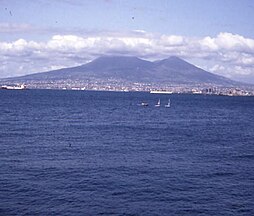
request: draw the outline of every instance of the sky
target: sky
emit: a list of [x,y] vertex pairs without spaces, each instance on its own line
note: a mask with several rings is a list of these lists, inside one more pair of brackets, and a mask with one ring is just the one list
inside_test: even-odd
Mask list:
[[0,78],[11,77],[85,64],[102,55],[116,55],[135,56],[152,61],[167,58],[171,56],[177,56],[210,72],[236,80],[254,84],[254,0],[248,0],[0,0]]

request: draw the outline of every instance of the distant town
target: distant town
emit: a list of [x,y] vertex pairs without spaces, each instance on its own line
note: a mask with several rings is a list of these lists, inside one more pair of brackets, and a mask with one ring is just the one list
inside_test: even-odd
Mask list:
[[197,94],[214,95],[237,96],[254,96],[254,87],[250,86],[244,86],[234,87],[236,86],[229,87],[219,86],[204,84],[206,85],[199,84],[195,85],[185,84],[174,85],[170,84],[166,84],[135,82],[127,82],[124,80],[115,79],[111,79],[103,80],[104,79],[82,80],[64,79],[62,80],[55,80],[49,81],[43,80],[37,81],[33,80],[26,83],[19,84],[9,83],[2,85],[0,89],[12,89],[16,90],[23,89],[37,89],[72,90],[111,91],[124,92],[143,92],[171,94]]

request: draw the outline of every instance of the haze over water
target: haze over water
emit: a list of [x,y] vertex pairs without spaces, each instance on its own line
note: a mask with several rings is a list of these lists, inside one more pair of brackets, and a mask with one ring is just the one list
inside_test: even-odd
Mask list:
[[[34,90],[22,91],[2,91],[0,93],[0,148],[0,215],[192,215],[254,215],[253,200],[254,164],[254,149],[253,145],[254,125],[253,109],[254,105],[253,97],[232,97],[193,95],[154,95],[147,93],[132,93]],[[148,107],[137,106],[143,101],[150,103]],[[160,98],[162,104],[160,108],[153,107]],[[164,107],[170,97],[171,108]]]

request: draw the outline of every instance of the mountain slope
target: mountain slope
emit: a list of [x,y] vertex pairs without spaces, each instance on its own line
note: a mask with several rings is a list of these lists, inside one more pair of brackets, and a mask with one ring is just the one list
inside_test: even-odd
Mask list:
[[162,83],[175,84],[204,84],[223,85],[225,86],[238,84],[236,82],[224,77],[213,74],[195,66],[177,57],[172,57],[154,62],[147,61],[136,57],[110,56],[105,56],[96,59],[89,63],[80,66],[39,73],[20,77],[12,78],[14,80],[25,82],[36,80],[44,81],[48,80],[52,81],[57,80],[74,80],[113,79],[117,80],[119,79],[131,82]]
[[192,82],[195,83],[211,83],[220,85],[231,84],[233,81],[224,77],[213,74],[195,66],[177,57],[174,56],[167,59],[162,60],[155,63],[157,66],[157,76],[159,76],[162,78],[168,78],[175,82],[188,83]]
[[154,66],[152,62],[147,61],[140,59],[136,57],[124,57],[118,56],[108,57],[100,57],[89,63],[80,66],[60,69],[51,71],[38,73],[24,76],[15,78],[15,79],[26,80],[36,80],[53,79],[51,80],[60,79],[75,79],[98,78],[113,78],[124,79],[133,81],[137,80],[141,81],[145,79],[145,77],[150,78],[151,74],[151,70],[153,66]]

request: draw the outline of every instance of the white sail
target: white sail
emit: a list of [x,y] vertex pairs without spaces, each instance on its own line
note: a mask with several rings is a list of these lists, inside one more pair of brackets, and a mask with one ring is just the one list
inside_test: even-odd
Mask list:
[[160,107],[160,98],[155,106],[156,107]]
[[169,98],[168,102],[169,103],[164,106],[168,108],[171,107],[171,102]]

